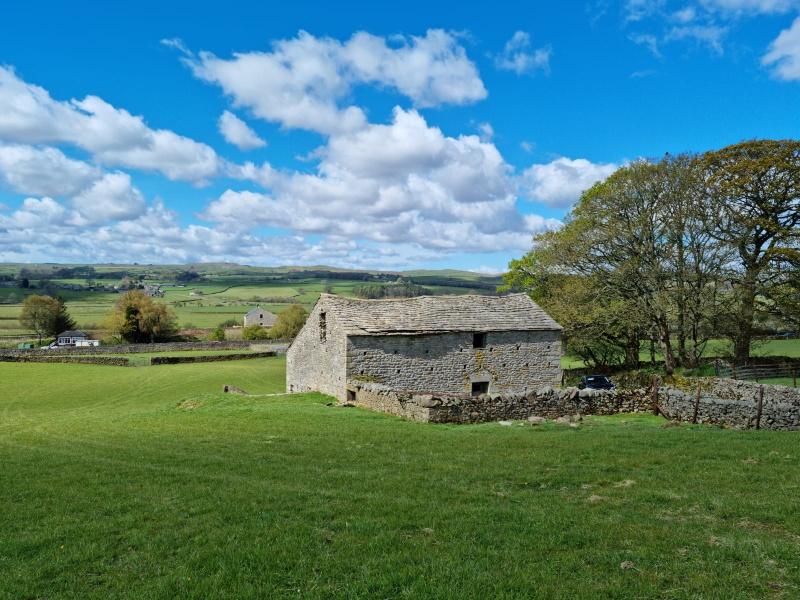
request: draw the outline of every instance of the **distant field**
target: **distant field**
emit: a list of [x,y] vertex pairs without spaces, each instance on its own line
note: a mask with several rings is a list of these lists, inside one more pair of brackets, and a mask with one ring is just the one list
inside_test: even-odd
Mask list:
[[[782,356],[800,358],[800,339],[783,339],[779,340],[757,340],[752,344],[751,355],[755,357]],[[726,340],[710,340],[705,349],[704,357],[722,357],[729,356],[732,352],[732,344]],[[563,356],[561,366],[566,369],[583,368],[585,364],[579,358],[571,356]],[[649,349],[643,348],[640,352],[640,359],[644,365],[651,360]],[[656,352],[656,360],[663,361],[663,356],[660,352]]]
[[[248,347],[230,350],[190,350],[136,353],[121,353],[117,354],[111,353],[103,353],[102,357],[116,357],[127,358],[132,366],[149,366],[151,357],[178,356],[211,356],[233,354],[249,354],[253,352]],[[77,356],[97,356],[90,354],[83,354],[78,351],[76,351],[70,355]],[[162,365],[157,366],[162,367]]]
[[[309,310],[327,287],[335,294],[353,296],[355,288],[371,282],[335,278],[287,276],[273,270],[238,267],[229,271],[206,266],[203,281],[178,283],[157,277],[161,273],[166,274],[170,267],[148,268],[127,266],[123,269],[147,273],[147,283],[163,283],[164,301],[176,312],[180,327],[210,329],[229,319],[241,320],[245,312],[257,305],[277,314],[292,304],[297,302]],[[107,293],[58,290],[58,294],[66,300],[70,314],[75,318],[78,327],[91,329],[102,328],[118,295],[113,293]],[[0,338],[30,334],[18,322],[22,302],[28,294],[43,293],[41,289],[27,289],[0,287]],[[488,280],[480,275],[463,272],[443,272],[437,276],[435,271],[422,273],[423,280],[433,282],[426,287],[434,294],[461,294],[470,292],[471,288],[442,284],[442,282],[482,285],[484,290]],[[86,279],[53,277],[49,281],[62,284],[85,285]],[[96,279],[97,284],[112,285],[122,282],[122,275],[117,279]],[[99,268],[97,272],[107,272]],[[107,271],[114,272],[109,266]]]
[[580,427],[482,424],[467,426],[419,424],[358,409],[327,406],[331,399],[315,394],[250,398],[219,393],[226,382],[258,394],[283,391],[284,359],[141,368],[0,363],[0,598],[162,599],[351,598],[794,598],[800,593],[800,465],[797,432],[741,431],[686,425],[664,428],[664,420],[648,415],[587,418]]

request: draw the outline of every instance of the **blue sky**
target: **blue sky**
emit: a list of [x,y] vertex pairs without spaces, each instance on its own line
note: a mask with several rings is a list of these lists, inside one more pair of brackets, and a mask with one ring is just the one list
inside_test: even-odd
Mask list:
[[800,2],[793,0],[627,1],[621,2],[368,3],[140,2],[98,8],[97,3],[13,3],[5,7],[0,47],[0,261],[141,262],[232,261],[260,265],[315,264],[371,268],[447,267],[497,271],[526,250],[534,233],[557,226],[584,188],[630,159],[716,148],[745,139],[797,137],[800,48]]

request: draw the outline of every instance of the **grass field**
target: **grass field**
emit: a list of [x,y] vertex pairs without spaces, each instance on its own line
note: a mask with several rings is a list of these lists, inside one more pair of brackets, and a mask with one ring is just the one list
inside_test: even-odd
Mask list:
[[[360,279],[326,279],[323,274],[305,278],[265,268],[198,266],[203,275],[203,280],[178,285],[170,279],[176,270],[183,270],[187,267],[138,267],[128,264],[119,271],[146,275],[145,283],[163,283],[163,300],[175,311],[180,327],[210,329],[229,319],[240,320],[251,307],[257,305],[276,313],[283,311],[292,303],[299,303],[307,309],[311,308],[326,287],[336,294],[353,296],[355,288],[366,283]],[[69,311],[80,328],[95,330],[102,328],[119,296],[114,293],[58,289],[53,291],[65,299]],[[22,289],[15,287],[0,287],[0,339],[31,334],[17,321],[26,295],[42,293],[41,289]],[[478,274],[454,271],[443,271],[439,276],[429,276],[434,283],[426,286],[432,294],[461,294],[471,292],[470,288],[442,285],[442,281],[449,278],[454,283],[490,285],[499,284],[499,279],[482,277]],[[53,284],[86,285],[85,279],[55,277],[46,279]],[[14,265],[0,265],[0,274],[17,274],[20,267]],[[100,279],[102,285],[114,285],[122,282],[121,274],[119,279]],[[111,267],[105,268],[98,267],[98,271],[115,271]],[[41,280],[32,280],[32,285],[41,286]]]
[[283,358],[140,369],[96,366],[0,363],[0,599],[29,598],[484,598],[537,597],[566,598],[791,598],[800,596],[800,452],[798,433],[724,430],[701,426],[663,427],[664,421],[651,416],[588,417],[578,430],[561,426],[446,426],[414,423],[367,411],[326,406],[330,399],[320,395],[242,397],[219,393],[225,382],[262,395],[283,390]]
[[[772,339],[768,340],[755,340],[751,347],[751,357],[757,357],[780,356],[800,358],[800,339]],[[704,356],[709,357],[723,357],[732,355],[732,344],[729,340],[715,339],[709,341],[705,349]],[[563,356],[561,362],[562,368],[567,369],[584,368],[584,362],[579,358],[572,356]],[[650,351],[643,346],[640,355],[640,359],[645,366],[651,360]],[[660,352],[656,352],[656,360],[663,361],[663,356]]]

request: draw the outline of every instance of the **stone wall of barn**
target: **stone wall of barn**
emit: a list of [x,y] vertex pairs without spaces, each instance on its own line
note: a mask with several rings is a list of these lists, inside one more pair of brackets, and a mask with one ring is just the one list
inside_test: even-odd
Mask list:
[[[286,351],[286,392],[303,392],[316,391],[330,395],[340,400],[344,400],[346,396],[346,358],[347,338],[329,311],[325,310],[322,302],[318,302],[307,319],[306,323]],[[325,336],[321,335],[321,314],[325,312]]]
[[473,332],[460,332],[423,335],[349,336],[347,344],[347,378],[354,380],[378,383],[397,390],[458,393],[471,392],[473,382],[487,382],[489,393],[505,393],[549,385],[559,385],[561,380],[561,335],[559,331],[512,331],[508,332],[487,332],[484,348],[473,348]]

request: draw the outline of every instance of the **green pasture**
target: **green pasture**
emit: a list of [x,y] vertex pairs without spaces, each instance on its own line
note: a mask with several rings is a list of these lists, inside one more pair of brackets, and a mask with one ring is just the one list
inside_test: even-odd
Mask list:
[[586,419],[578,429],[552,424],[534,428],[524,423],[450,426],[415,423],[359,409],[329,406],[331,399],[318,394],[245,397],[220,393],[226,382],[260,395],[284,390],[284,360],[276,358],[142,369],[85,365],[0,363],[0,595],[0,599],[248,598],[792,598],[800,595],[800,459],[797,432],[739,431],[688,425],[668,427],[657,417],[625,415]]
[[[768,340],[755,340],[751,347],[751,356],[756,357],[781,356],[800,358],[800,339],[772,339]],[[709,341],[705,348],[704,357],[726,357],[732,355],[732,345],[728,340],[717,339]],[[567,369],[581,368],[585,366],[583,361],[577,357],[566,355],[561,360],[561,367]],[[648,346],[643,345],[639,356],[643,364],[650,363],[651,357]],[[658,361],[663,360],[663,354],[658,350],[655,356]]]
[[[219,275],[208,281],[178,285],[170,284],[163,287],[165,294],[161,301],[165,302],[175,311],[180,326],[210,329],[229,319],[241,319],[248,310],[257,305],[276,314],[284,310],[292,303],[299,303],[309,311],[327,286],[335,294],[353,296],[355,288],[366,282],[355,280],[292,279],[268,278],[255,279],[236,275]],[[119,295],[108,293],[59,290],[59,294],[67,301],[68,309],[80,328],[101,329]],[[18,322],[22,302],[27,295],[42,292],[38,289],[0,288],[0,336],[19,336],[29,334]],[[431,287],[432,294],[469,293],[469,289],[436,285]],[[79,279],[54,280],[66,283],[85,283]],[[116,283],[103,279],[101,283]],[[147,283],[159,283],[154,279]]]

